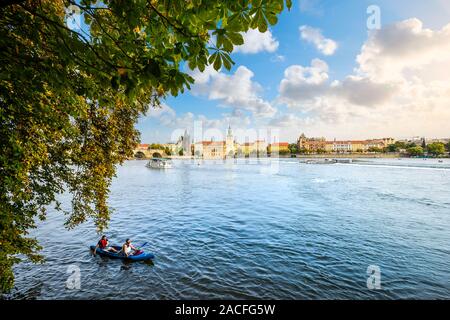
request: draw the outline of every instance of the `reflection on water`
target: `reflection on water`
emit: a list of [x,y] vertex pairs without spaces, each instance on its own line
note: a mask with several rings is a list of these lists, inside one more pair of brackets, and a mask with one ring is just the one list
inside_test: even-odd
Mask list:
[[[421,160],[375,160],[367,165],[305,165],[294,159],[281,160],[277,165],[266,159],[260,162],[232,161],[226,163],[175,161],[173,170],[159,171],[145,168],[145,162],[131,161],[120,167],[112,188],[110,204],[115,210],[107,235],[113,243],[121,245],[128,236],[137,244],[148,241],[146,249],[155,253],[156,259],[150,263],[131,263],[92,255],[88,247],[99,239],[90,223],[69,231],[63,230],[64,215],[52,212],[35,233],[43,246],[47,262],[42,265],[33,265],[26,262],[16,266],[16,288],[11,297],[34,299],[221,299],[225,298],[326,299],[444,298],[450,297],[450,203],[448,196],[450,189],[450,162],[436,163],[423,170],[414,169]],[[367,290],[368,265],[380,266],[382,291]],[[70,265],[79,266],[81,273],[81,290],[68,290],[65,286]],[[69,206],[69,199],[62,199]]]

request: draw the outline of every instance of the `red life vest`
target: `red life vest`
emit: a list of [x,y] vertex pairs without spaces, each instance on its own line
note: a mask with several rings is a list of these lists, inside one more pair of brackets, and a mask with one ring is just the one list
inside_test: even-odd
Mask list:
[[107,244],[107,240],[101,239],[98,243],[99,247],[102,249],[106,248]]

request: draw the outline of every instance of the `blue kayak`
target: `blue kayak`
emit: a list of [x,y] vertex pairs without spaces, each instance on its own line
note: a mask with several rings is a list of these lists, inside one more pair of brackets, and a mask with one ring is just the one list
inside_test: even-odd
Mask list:
[[[97,248],[96,253],[97,254],[108,257],[132,261],[144,261],[154,259],[155,257],[152,253],[148,253],[141,251],[136,254],[129,255],[128,257],[120,253],[116,253],[103,250],[104,249]],[[121,246],[111,246],[115,249],[119,251],[121,250]],[[93,251],[95,250],[96,246],[93,245],[89,247]]]

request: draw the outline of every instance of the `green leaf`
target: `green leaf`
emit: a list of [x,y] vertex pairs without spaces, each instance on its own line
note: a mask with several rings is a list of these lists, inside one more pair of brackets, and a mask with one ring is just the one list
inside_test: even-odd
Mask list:
[[267,13],[266,17],[268,21],[271,25],[274,25],[278,23],[278,19],[276,15],[272,13],[268,14]]
[[225,54],[221,54],[221,56],[223,64],[227,70],[230,70],[232,68],[232,64],[233,64],[229,58],[229,56]]
[[196,60],[192,59],[190,61],[189,59],[188,65],[191,70],[193,70],[197,67]]
[[261,33],[265,33],[268,29],[268,26],[266,21],[263,17],[259,22],[258,25],[258,29]]
[[227,34],[229,39],[231,40],[234,45],[242,45],[244,44],[244,40],[242,35],[240,33],[236,32],[231,32]]
[[286,5],[289,10],[292,8],[292,0],[286,0]]
[[218,54],[217,54],[215,59],[214,62],[213,66],[216,71],[219,71],[222,65],[222,60],[220,55]]
[[208,62],[209,64],[213,64],[216,59],[218,55],[218,51],[217,51],[209,57]]
[[223,49],[228,52],[232,52],[233,50],[233,45],[231,41],[227,38],[224,37],[223,40]]

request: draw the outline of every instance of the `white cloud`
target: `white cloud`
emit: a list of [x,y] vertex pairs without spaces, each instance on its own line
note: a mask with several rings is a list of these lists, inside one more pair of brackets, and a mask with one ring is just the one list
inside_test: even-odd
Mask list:
[[[204,96],[211,100],[217,100],[227,106],[248,111],[257,117],[268,117],[273,115],[277,111],[269,102],[260,97],[261,86],[252,80],[254,73],[245,66],[240,66],[234,74],[229,75],[221,72],[217,73],[210,73],[207,78],[206,82],[204,78],[193,86],[192,94]],[[194,77],[199,77],[194,74]]]
[[286,113],[286,114],[281,115],[272,119],[269,123],[269,126],[273,127],[286,128],[299,128],[304,126],[308,124],[310,120],[308,117],[304,118],[298,116],[298,115],[290,113]]
[[178,117],[176,113],[172,114],[167,114],[159,118],[159,122],[163,125],[172,128],[190,128],[192,127],[195,120],[195,116],[192,112],[188,112]]
[[193,77],[195,81],[195,85],[200,85],[205,84],[209,82],[210,78],[218,74],[219,72],[214,69],[212,65],[208,65],[202,73],[199,69],[192,70],[194,71],[190,70],[187,72]]
[[280,95],[282,102],[292,106],[303,102],[312,100],[324,94],[327,89],[326,83],[329,77],[328,74],[328,65],[323,61],[319,59],[314,59],[309,67],[306,67],[298,65],[294,65],[287,68],[284,73],[284,79],[281,81],[279,89]]
[[432,79],[436,73],[445,63],[450,61],[450,24],[437,31],[423,28],[423,24],[419,19],[413,18],[396,23],[371,33],[368,40],[364,45],[360,54],[357,58],[360,73],[372,78],[380,79],[384,81],[400,81],[415,75],[419,72],[429,71]]
[[333,85],[335,93],[345,99],[351,104],[363,106],[376,106],[390,100],[397,91],[398,90],[398,86],[392,83],[376,82],[370,79],[356,76],[349,76],[341,83],[337,82]]
[[244,40],[244,44],[235,48],[234,52],[238,52],[246,54],[253,54],[261,52],[274,52],[279,48],[279,43],[273,36],[270,30],[268,30],[264,33],[259,32],[258,29],[251,29],[246,32],[242,33]]
[[154,108],[150,108],[146,115],[146,117],[151,118],[159,118],[164,115],[166,114],[174,116],[175,115],[175,111],[169,106],[168,105],[163,103],[160,107]]
[[355,70],[339,79],[334,79],[327,63],[320,59],[313,59],[309,65],[294,65],[287,67],[279,86],[279,95],[274,103],[264,99],[261,86],[255,81],[253,72],[243,65],[233,73],[216,72],[209,66],[204,74],[196,71],[191,73],[197,81],[193,88],[193,94],[217,101],[219,105],[232,108],[229,112],[214,118],[199,116],[189,113],[179,115],[167,108],[159,113],[159,121],[164,122],[169,127],[183,128],[197,120],[202,120],[205,128],[219,128],[223,130],[230,122],[234,128],[245,128],[253,126],[261,128],[274,127],[280,130],[282,141],[293,141],[303,130],[307,134],[341,139],[352,138],[359,139],[384,136],[405,137],[412,136],[447,137],[450,120],[450,74],[447,69],[450,64],[450,24],[437,30],[425,29],[420,20],[410,19],[384,27],[380,30],[371,32],[356,58]]
[[[366,112],[365,108],[374,108],[387,101],[397,92],[398,88],[395,84],[375,82],[370,79],[353,75],[348,76],[342,81],[330,81],[329,76],[329,67],[326,62],[319,59],[314,59],[308,67],[297,65],[290,66],[285,70],[284,77],[279,86],[279,94],[278,102],[283,103],[296,110],[300,110],[306,112],[317,111],[321,111],[325,119],[330,116],[324,116],[325,113],[331,114],[334,119],[343,118],[345,114],[361,112]],[[362,106],[364,109],[358,111]]]
[[[322,135],[335,134],[342,137],[363,137],[379,135],[408,136],[416,135],[437,136],[447,136],[450,119],[450,74],[447,69],[450,64],[450,24],[439,30],[425,29],[419,19],[408,19],[383,28],[370,34],[356,60],[358,64],[354,72],[340,80],[330,80],[329,67],[325,62],[317,59],[312,62],[310,66],[302,66],[296,65],[288,67],[280,84],[278,102],[286,104],[292,116],[286,114],[275,121],[280,124],[296,124]],[[309,122],[304,122],[305,117]]]
[[330,39],[324,37],[321,30],[308,26],[304,25],[299,28],[300,32],[301,39],[306,41],[315,45],[316,49],[320,51],[323,54],[327,56],[333,55],[338,48],[338,44],[334,40]]

